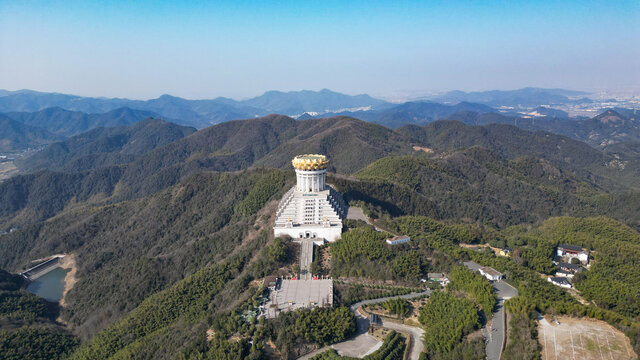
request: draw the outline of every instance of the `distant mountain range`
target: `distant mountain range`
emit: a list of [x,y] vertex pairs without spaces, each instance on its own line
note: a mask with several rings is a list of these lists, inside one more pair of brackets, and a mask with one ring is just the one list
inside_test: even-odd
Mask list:
[[0,92],[0,112],[6,113],[19,112],[35,112],[53,107],[93,114],[109,112],[124,107],[152,112],[165,119],[173,119],[182,124],[201,128],[214,124],[236,119],[252,118],[273,113],[289,115],[299,115],[305,112],[322,113],[356,109],[374,109],[390,105],[387,102],[364,95],[349,96],[325,89],[320,91],[295,91],[289,92],[271,91],[254,98],[240,101],[221,97],[209,100],[189,100],[169,95],[163,95],[155,99],[145,100],[134,100],[119,98],[96,98],[54,93],[45,93],[26,90],[12,92],[4,90]]
[[[346,111],[334,113],[330,113],[316,116],[315,118],[336,116],[348,116],[394,128],[409,124],[424,125],[437,120],[445,118],[455,113],[463,111],[471,111],[481,113],[497,112],[497,110],[488,106],[481,104],[462,102],[455,105],[449,105],[426,101],[419,101],[415,102],[408,102],[379,110],[363,111]],[[307,114],[299,119],[305,119],[314,118],[314,116]]]
[[[35,112],[54,107],[91,114],[108,112],[125,107],[133,109],[153,112],[164,119],[171,119],[182,124],[201,128],[214,124],[236,119],[251,118],[276,113],[295,117],[308,113],[305,117],[321,115],[327,117],[345,113],[361,115],[371,110],[383,111],[396,105],[367,95],[347,95],[325,89],[318,91],[307,90],[286,92],[276,91],[269,91],[259,96],[244,100],[236,100],[222,97],[200,100],[189,100],[169,95],[163,95],[155,99],[145,100],[133,100],[122,98],[96,98],[54,93],[47,93],[28,90],[12,91],[0,90],[0,113],[21,112]],[[449,105],[461,103],[476,103],[494,107],[519,105],[533,107],[543,105],[563,104],[577,102],[573,98],[588,94],[583,92],[558,89],[525,88],[520,90],[472,92],[453,91],[441,96],[430,98],[432,102],[445,103]],[[579,101],[588,103],[589,99],[583,99]]]
[[505,106],[516,107],[520,106],[527,107],[533,107],[541,105],[548,105],[572,103],[587,103],[593,101],[583,96],[590,94],[586,92],[561,89],[546,89],[529,87],[515,90],[504,91],[498,90],[475,92],[452,91],[442,95],[429,98],[432,101],[447,103],[458,103],[462,101],[480,103],[492,106]]
[[510,124],[528,130],[542,130],[557,134],[564,135],[587,143],[594,146],[602,147],[616,143],[633,142],[640,141],[640,117],[637,111],[626,109],[609,109],[591,119],[579,120],[568,120],[564,118],[553,117],[531,118],[524,118],[516,116],[509,116],[497,113],[481,113],[470,111],[463,111],[449,115],[447,119],[460,121],[469,125],[485,125],[495,123]]
[[[209,100],[189,100],[168,95],[146,101],[117,98],[94,98],[54,93],[44,93],[30,90],[10,91],[0,90],[0,112],[4,112],[4,119],[11,119],[30,127],[23,127],[13,124],[10,131],[0,134],[0,152],[14,151],[47,144],[100,127],[113,127],[131,125],[148,118],[161,119],[185,126],[200,128],[237,119],[255,118],[274,113],[286,115],[302,120],[340,116],[348,116],[394,128],[410,124],[423,126],[440,119],[455,119],[473,125],[484,125],[492,123],[503,123],[512,124],[528,130],[545,130],[585,141],[597,147],[618,142],[640,140],[637,116],[632,109],[614,109],[622,121],[615,121],[611,116],[594,120],[585,118],[570,118],[567,112],[552,108],[549,104],[565,104],[577,101],[582,102],[591,101],[587,99],[574,100],[588,93],[577,91],[558,89],[525,88],[520,90],[473,92],[453,91],[429,101],[413,101],[400,104],[394,104],[365,95],[345,95],[325,89],[318,91],[307,90],[286,92],[270,91],[260,96],[245,100],[236,100],[220,97]],[[514,109],[497,109],[504,106]]]

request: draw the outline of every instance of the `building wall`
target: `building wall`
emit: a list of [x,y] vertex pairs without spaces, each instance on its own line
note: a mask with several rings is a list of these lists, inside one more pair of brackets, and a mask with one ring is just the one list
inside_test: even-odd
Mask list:
[[326,189],[326,169],[318,170],[302,170],[296,169],[296,179],[297,177],[296,189],[301,192],[317,192],[322,191]]
[[305,238],[308,232],[309,233],[309,237],[313,237],[326,240],[326,241],[333,242],[341,238],[342,228],[341,226],[335,226],[330,228],[314,227],[302,227],[282,228],[278,227],[274,228],[274,236],[277,237],[287,235],[294,239],[300,238],[301,233]]

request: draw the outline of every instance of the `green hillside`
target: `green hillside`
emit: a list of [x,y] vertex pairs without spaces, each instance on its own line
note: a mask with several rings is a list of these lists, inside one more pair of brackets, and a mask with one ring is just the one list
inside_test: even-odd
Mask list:
[[18,162],[17,165],[20,170],[29,172],[44,169],[71,172],[80,172],[102,167],[132,162],[138,156],[145,154],[154,149],[178,140],[195,132],[194,128],[180,126],[160,120],[148,118],[131,126],[106,128],[101,127],[56,143],[52,144],[30,157]]
[[31,148],[36,148],[61,139],[62,138],[41,128],[24,124],[0,114],[0,128],[2,131],[0,134],[0,152],[5,152],[22,151]]
[[361,200],[371,204],[372,209],[377,209],[378,216],[385,214],[393,216],[408,215],[424,215],[444,220],[490,223],[498,227],[522,223],[537,223],[551,216],[569,214],[581,216],[592,214],[610,213],[637,224],[638,216],[620,213],[612,207],[602,206],[614,202],[617,198],[580,179],[571,173],[557,168],[547,161],[530,157],[508,160],[482,148],[474,147],[468,149],[449,152],[438,156],[393,156],[378,160],[355,174],[357,181],[343,178],[336,178],[332,180],[349,200]]
[[138,200],[119,203],[107,206],[69,212],[52,220],[25,226],[19,231],[3,236],[0,245],[0,267],[17,270],[27,265],[30,260],[56,253],[75,253],[78,265],[78,282],[68,294],[62,316],[74,326],[76,332],[86,337],[114,321],[134,308],[147,297],[210,264],[217,263],[233,253],[250,231],[258,211],[270,200],[280,197],[291,180],[291,173],[274,170],[254,170],[234,174],[218,173],[194,175],[183,182],[156,194]]

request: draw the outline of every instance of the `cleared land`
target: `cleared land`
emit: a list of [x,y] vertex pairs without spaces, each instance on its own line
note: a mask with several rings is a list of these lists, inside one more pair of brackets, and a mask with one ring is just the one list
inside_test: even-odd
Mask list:
[[14,175],[18,173],[18,169],[16,167],[13,163],[14,162],[0,162],[0,182],[9,178]]
[[538,340],[543,345],[542,354],[542,360],[617,360],[636,359],[637,357],[631,348],[629,340],[624,334],[602,321],[587,319],[578,319],[567,317],[557,317],[560,324],[540,318],[538,322]]

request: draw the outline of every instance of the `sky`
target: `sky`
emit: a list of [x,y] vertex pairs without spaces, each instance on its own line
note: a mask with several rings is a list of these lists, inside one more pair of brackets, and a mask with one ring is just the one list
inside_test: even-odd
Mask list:
[[597,91],[640,87],[640,1],[395,1],[153,1],[58,1],[0,0],[0,89],[28,89],[81,95],[146,99],[168,94],[194,99],[224,96],[241,99],[258,95],[268,90],[329,89],[350,94],[365,93],[386,97],[459,89],[467,91],[519,88],[529,86]]

